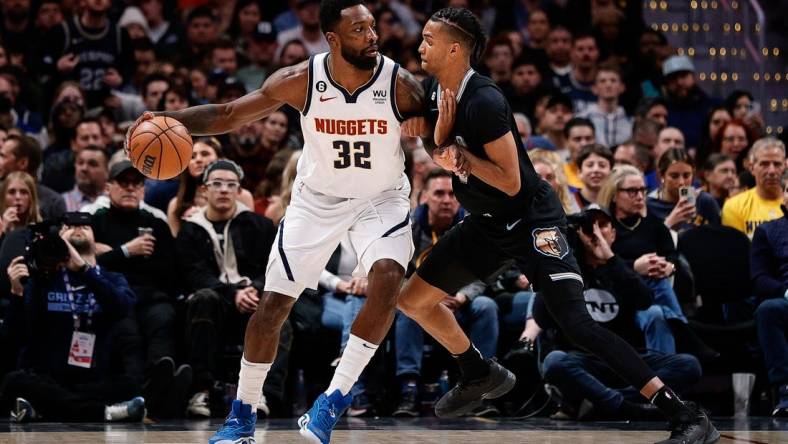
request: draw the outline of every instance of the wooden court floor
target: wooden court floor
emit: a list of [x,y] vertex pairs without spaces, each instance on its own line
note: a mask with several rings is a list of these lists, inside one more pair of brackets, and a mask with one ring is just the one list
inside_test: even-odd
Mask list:
[[[438,421],[433,419],[399,420],[384,418],[342,421],[332,436],[332,443],[365,444],[379,443],[474,444],[497,444],[520,443],[549,444],[555,443],[586,444],[596,443],[625,444],[654,443],[667,437],[663,423],[629,423],[623,422],[589,423],[558,422],[546,420],[521,421],[472,419]],[[154,424],[67,424],[51,423],[23,425],[0,423],[0,444],[32,443],[51,444],[74,443],[107,443],[120,444],[143,443],[205,443],[220,422],[206,421],[177,421]],[[788,420],[774,420],[770,418],[752,418],[742,421],[714,420],[722,433],[721,444],[788,444]],[[303,443],[295,429],[295,422],[291,420],[269,420],[259,425],[256,435],[257,443],[273,444]]]

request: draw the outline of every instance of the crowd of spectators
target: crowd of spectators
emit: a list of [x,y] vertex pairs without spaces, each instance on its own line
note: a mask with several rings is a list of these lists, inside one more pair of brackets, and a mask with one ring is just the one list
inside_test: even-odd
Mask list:
[[[223,415],[233,394],[246,321],[257,306],[264,284],[267,257],[288,202],[302,143],[298,110],[286,106],[229,134],[195,139],[192,159],[181,177],[165,181],[147,179],[124,157],[124,130],[144,111],[176,110],[202,103],[226,103],[256,89],[279,67],[293,65],[329,48],[318,23],[319,0],[260,1],[84,0],[79,2],[4,0],[0,4],[0,305],[2,317],[0,399],[15,420],[84,421],[141,420],[145,411],[153,419]],[[380,51],[423,79],[417,50],[422,26],[433,11],[447,5],[472,8],[491,38],[476,70],[498,83],[515,115],[517,130],[538,174],[556,190],[569,217],[570,239],[584,276],[586,304],[593,318],[640,349],[645,361],[673,388],[697,399],[732,391],[730,380],[705,376],[755,373],[770,414],[788,415],[788,182],[785,143],[765,135],[764,120],[751,93],[739,90],[724,98],[711,96],[699,86],[691,58],[676,55],[664,35],[643,25],[642,2],[605,0],[380,0],[367,3],[376,18]],[[545,414],[574,418],[653,418],[654,412],[603,363],[562,339],[522,271],[512,268],[446,296],[445,305],[451,309],[485,358],[529,363],[535,372],[521,372],[521,384],[538,388],[541,377],[562,395]],[[327,264],[318,291],[305,291],[282,329],[278,353],[257,408],[260,415],[297,415],[330,375],[365,298],[367,278],[353,276],[356,253],[343,241]],[[386,414],[420,416],[447,387],[457,371],[416,323],[399,313],[387,343],[353,389],[351,415]],[[437,170],[418,139],[402,138],[412,185],[413,272],[439,238],[466,215],[452,192],[452,173]],[[516,414],[528,393],[517,389],[505,402],[484,404],[474,415]],[[714,406],[718,413],[732,413],[732,395]]]

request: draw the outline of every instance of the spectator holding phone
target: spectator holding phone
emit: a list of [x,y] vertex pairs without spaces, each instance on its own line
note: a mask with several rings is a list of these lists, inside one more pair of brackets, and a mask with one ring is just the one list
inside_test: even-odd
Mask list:
[[720,225],[720,207],[712,196],[702,190],[696,189],[692,186],[695,175],[695,168],[692,160],[683,148],[674,148],[665,152],[658,161],[657,170],[661,185],[648,195],[647,203],[648,213],[663,221],[668,228],[675,231],[684,231],[698,225],[711,224]]

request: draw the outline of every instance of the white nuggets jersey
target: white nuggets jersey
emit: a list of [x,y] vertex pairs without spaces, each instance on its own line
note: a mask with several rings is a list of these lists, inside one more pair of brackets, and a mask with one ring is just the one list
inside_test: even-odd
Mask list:
[[322,53],[309,58],[309,86],[305,106],[301,116],[301,125],[304,138],[304,149],[297,166],[297,175],[309,188],[326,195],[344,198],[366,198],[398,186],[404,173],[404,154],[400,145],[400,125],[402,117],[396,107],[395,88],[399,65],[382,54],[370,80],[351,94],[330,77],[328,66],[328,53]]

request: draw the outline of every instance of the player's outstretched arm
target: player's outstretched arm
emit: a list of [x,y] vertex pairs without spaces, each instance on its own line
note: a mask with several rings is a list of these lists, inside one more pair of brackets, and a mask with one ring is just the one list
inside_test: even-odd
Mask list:
[[[174,118],[181,122],[189,131],[193,135],[210,135],[227,133],[245,124],[264,118],[286,103],[299,110],[303,109],[305,100],[308,80],[308,60],[296,65],[280,69],[271,75],[260,88],[233,101],[225,104],[209,104],[191,107],[181,110],[150,113],[146,112],[136,123],[160,115]],[[133,132],[134,125],[129,133]]]

